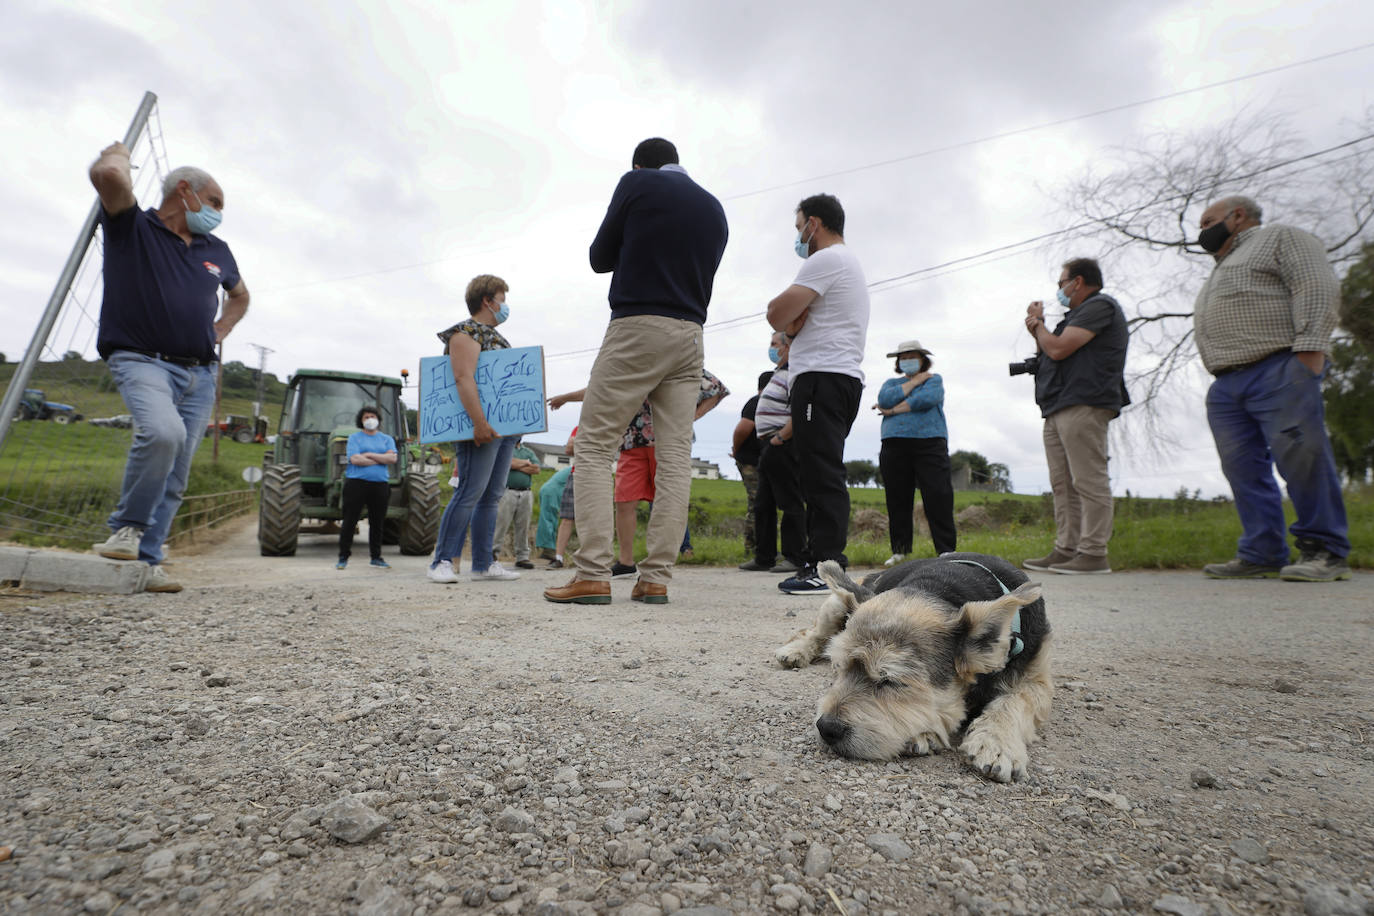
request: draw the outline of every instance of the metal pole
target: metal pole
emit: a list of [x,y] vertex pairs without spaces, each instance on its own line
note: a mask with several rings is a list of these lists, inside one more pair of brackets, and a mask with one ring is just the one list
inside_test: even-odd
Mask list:
[[253,406],[253,421],[256,429],[257,419],[261,412],[265,381],[265,363],[267,354],[275,352],[273,349],[250,342],[249,346],[259,350],[259,367],[257,376],[256,399]]
[[[30,344],[16,370],[0,404],[0,453],[7,442],[13,416],[32,375],[44,345],[55,324],[96,228],[101,210],[101,205],[97,196],[86,218],[37,327]],[[125,145],[132,150],[144,128],[158,98],[153,92],[146,92],[129,126],[124,139]]]

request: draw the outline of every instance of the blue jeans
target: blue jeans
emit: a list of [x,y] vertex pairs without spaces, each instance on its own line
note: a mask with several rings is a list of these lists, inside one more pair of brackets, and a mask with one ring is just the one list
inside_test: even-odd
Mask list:
[[456,442],[456,464],[459,480],[442,518],[431,568],[436,567],[442,560],[452,560],[457,565],[470,529],[472,537],[472,571],[484,572],[492,562],[494,533],[498,505],[505,488],[515,444],[514,437],[505,437],[480,446],[471,441]]
[[128,455],[119,502],[107,522],[112,531],[128,526],[143,529],[138,559],[154,565],[162,561],[162,546],[183,498],[193,457],[203,438],[213,410],[216,372],[213,366],[185,367],[127,351],[114,351],[107,361],[109,371],[134,421],[134,439]]
[[1261,565],[1287,565],[1290,552],[1285,540],[1282,497],[1273,475],[1275,465],[1286,484],[1297,518],[1289,530],[1295,538],[1314,541],[1337,557],[1347,556],[1350,549],[1346,514],[1330,441],[1325,428],[1320,375],[1315,375],[1290,352],[1282,352],[1244,369],[1220,375],[1211,385],[1206,400],[1208,418],[1226,478],[1231,485],[1243,531],[1236,554],[1244,560]]

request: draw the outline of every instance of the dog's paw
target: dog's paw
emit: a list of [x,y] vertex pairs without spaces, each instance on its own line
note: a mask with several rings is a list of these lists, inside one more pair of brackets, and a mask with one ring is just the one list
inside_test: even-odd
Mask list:
[[948,746],[945,740],[939,735],[933,732],[919,735],[909,740],[904,746],[902,752],[902,756],[927,756]]
[[814,655],[809,650],[809,646],[790,643],[775,651],[775,658],[782,668],[803,668],[809,666],[814,659]]
[[1004,741],[983,729],[974,729],[967,733],[960,748],[973,768],[988,778],[1003,783],[1018,781],[1024,777],[1029,758],[1025,744],[1018,740]]
[[806,667],[814,661],[818,654],[818,647],[808,631],[800,631],[789,642],[775,651],[774,656],[782,668],[801,668]]

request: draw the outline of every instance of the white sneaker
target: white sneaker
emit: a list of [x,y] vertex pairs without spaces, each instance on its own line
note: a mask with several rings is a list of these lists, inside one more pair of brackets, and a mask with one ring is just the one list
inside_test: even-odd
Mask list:
[[471,572],[469,577],[470,581],[506,581],[520,578],[520,573],[505,569],[500,563],[493,561],[486,571],[476,572]]
[[161,565],[155,565],[150,567],[148,576],[145,582],[144,590],[149,592],[170,593],[180,592],[184,587],[169,575]]
[[885,567],[891,567],[903,561],[905,555],[901,554],[893,554],[884,564]]
[[428,569],[427,574],[429,580],[440,583],[447,584],[456,583],[460,581],[453,568],[450,560],[443,560],[438,565]]
[[119,560],[137,560],[139,555],[139,547],[143,533],[141,529],[130,526],[126,526],[115,531],[105,542],[93,545],[93,549],[102,557]]

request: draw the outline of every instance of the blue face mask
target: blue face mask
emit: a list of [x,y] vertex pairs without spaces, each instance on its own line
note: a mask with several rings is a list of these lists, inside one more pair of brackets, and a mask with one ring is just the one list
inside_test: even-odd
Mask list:
[[1071,307],[1071,301],[1069,295],[1065,292],[1062,286],[1056,292],[1057,299],[1060,305],[1066,309]]
[[200,210],[194,212],[187,207],[186,214],[187,229],[193,234],[208,235],[219,225],[222,219],[222,213],[202,201],[193,189],[192,193],[201,204]]
[[771,363],[776,365],[780,360],[780,352],[778,348],[769,346],[768,357]]
[[498,309],[493,313],[494,323],[498,325],[505,322],[509,317],[510,311],[508,301],[503,301]]
[[898,365],[901,372],[909,376],[913,376],[921,371],[922,360],[918,359],[904,359],[899,361]]
[[803,259],[809,258],[809,243],[810,239],[803,239],[803,230],[799,229],[794,244],[794,249],[797,255]]

